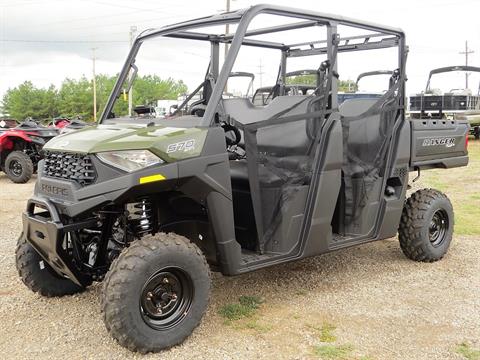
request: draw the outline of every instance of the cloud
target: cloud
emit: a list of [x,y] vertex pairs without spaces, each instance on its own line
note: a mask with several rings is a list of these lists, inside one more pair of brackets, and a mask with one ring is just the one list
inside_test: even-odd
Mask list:
[[[186,0],[179,2],[168,0],[163,1],[143,0],[134,2],[123,0],[1,0],[0,9],[0,94],[26,80],[31,80],[36,86],[47,86],[51,83],[58,84],[66,77],[76,78],[91,74],[91,47],[97,47],[97,73],[115,74],[120,70],[128,49],[129,28],[135,24],[139,30],[211,14],[220,11],[225,2],[203,2],[195,0]],[[344,16],[401,27],[405,30],[410,48],[407,67],[408,81],[407,93],[414,93],[423,90],[429,70],[438,67],[464,63],[464,58],[457,53],[463,49],[464,40],[469,40],[469,45],[475,52],[469,60],[472,65],[480,65],[480,23],[477,18],[480,8],[480,2],[473,0],[465,0],[460,3],[453,0],[407,0],[403,1],[371,0],[341,0],[333,2],[320,2],[316,0],[297,1],[294,6],[302,8],[340,14]],[[203,61],[196,48],[191,46],[182,50],[177,43],[172,48],[165,50],[175,64],[170,69],[167,61],[162,63],[161,73],[183,79],[191,87],[200,71],[194,66]],[[258,58],[253,57],[243,70],[259,73]],[[244,8],[258,1],[236,0],[231,3],[233,8]],[[270,65],[273,59],[264,59],[264,71],[276,71],[277,66]],[[288,6],[292,5],[290,0],[275,0],[276,4]],[[355,77],[354,69],[342,71],[346,77]],[[368,67],[369,59],[363,59],[360,67]],[[266,74],[263,78],[271,82],[273,77]],[[371,61],[371,65],[380,66],[381,62]],[[19,42],[10,40],[29,40]]]

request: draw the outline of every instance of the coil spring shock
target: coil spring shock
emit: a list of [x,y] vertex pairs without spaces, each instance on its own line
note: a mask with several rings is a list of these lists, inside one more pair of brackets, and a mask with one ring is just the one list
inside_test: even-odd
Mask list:
[[137,202],[128,204],[130,206],[126,208],[129,210],[129,219],[133,225],[133,229],[135,236],[140,237],[148,233],[152,233],[152,208],[151,203],[148,198],[144,198]]

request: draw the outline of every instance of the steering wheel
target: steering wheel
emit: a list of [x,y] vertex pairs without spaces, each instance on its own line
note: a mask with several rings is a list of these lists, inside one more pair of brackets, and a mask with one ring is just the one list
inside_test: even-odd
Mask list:
[[225,133],[226,142],[227,146],[233,146],[238,144],[241,140],[241,133],[238,128],[233,125],[229,124],[225,122],[222,122],[221,126],[223,129]]

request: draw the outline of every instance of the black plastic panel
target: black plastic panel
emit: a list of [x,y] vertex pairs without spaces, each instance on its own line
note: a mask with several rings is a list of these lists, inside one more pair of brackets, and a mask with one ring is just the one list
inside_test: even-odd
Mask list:
[[469,129],[468,122],[464,121],[448,120],[411,120],[411,127],[412,131],[411,138],[411,168],[418,167],[436,167],[447,168],[467,165],[468,161],[466,139]]

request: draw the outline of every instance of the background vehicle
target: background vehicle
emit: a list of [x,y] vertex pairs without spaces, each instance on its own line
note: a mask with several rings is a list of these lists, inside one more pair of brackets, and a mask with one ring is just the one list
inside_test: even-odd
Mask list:
[[[199,116],[203,116],[207,104],[205,100],[203,93],[205,86],[203,83],[197,89],[188,96],[179,106],[181,109],[185,108],[185,111],[193,115]],[[224,92],[222,96],[225,98],[231,98],[240,97],[251,98],[250,93],[253,89],[254,74],[246,72],[230,72],[228,79],[231,80],[237,78],[245,78],[249,79],[248,85],[247,89],[245,93],[238,96],[230,92]],[[198,94],[200,97],[197,101],[192,101]],[[207,95],[209,85],[206,83],[207,89]],[[178,113],[178,107],[177,108],[174,114]]]
[[34,172],[36,172],[38,163],[42,157],[40,153],[44,144],[58,134],[58,130],[41,126],[36,122],[32,120],[26,120],[14,128],[9,129],[0,133],[0,169],[5,172],[9,179],[17,183],[24,183],[28,181]]
[[84,127],[93,125],[93,124],[85,122],[78,118],[76,118],[69,120],[69,123],[64,125],[60,130],[60,134],[64,134],[68,133],[84,128]]
[[6,130],[17,126],[18,124],[18,122],[16,120],[12,119],[0,119],[0,133]]
[[257,106],[264,106],[270,103],[273,99],[281,94],[292,95],[309,95],[316,89],[317,85],[309,84],[290,84],[287,79],[299,76],[315,76],[318,83],[320,72],[317,70],[308,69],[306,70],[301,70],[290,72],[285,74],[285,84],[277,84],[273,86],[261,87],[256,90],[253,96],[253,104]]
[[443,74],[451,72],[480,72],[480,68],[471,66],[451,66],[434,69],[430,72],[425,91],[419,94],[410,97],[410,116],[415,119],[468,119],[471,125],[471,132],[478,140],[480,137],[480,83],[477,94],[472,94],[471,90],[467,88],[456,88],[446,92],[431,87],[432,76],[438,74]]
[[[219,14],[144,32],[135,42],[105,108],[99,124],[49,141],[33,197],[28,202],[16,253],[18,272],[27,287],[48,297],[81,292],[94,281],[103,281],[102,312],[108,332],[124,346],[140,352],[157,351],[182,342],[198,325],[207,306],[210,289],[210,268],[231,276],[351,246],[395,236],[398,229],[401,248],[408,258],[418,261],[438,261],[447,252],[453,233],[453,208],[445,195],[433,189],[419,190],[406,201],[409,171],[467,165],[466,121],[410,122],[404,116],[406,49],[404,33],[399,29],[314,12],[261,4],[248,9]],[[149,45],[165,38],[180,41],[198,41],[210,55],[205,77],[194,93],[202,91],[204,110],[201,117],[193,114],[178,116],[175,120],[113,115],[118,95],[132,84],[124,86],[132,67],[141,69],[142,50],[155,54]],[[277,83],[280,93],[264,106],[255,106],[249,98],[223,98],[225,86],[238,58],[250,59],[253,51],[272,50],[280,61]],[[370,52],[387,50],[395,68],[387,91],[378,99],[349,99],[339,105],[337,76],[344,63],[358,65],[359,52],[366,51],[368,59],[387,59]],[[318,85],[310,95],[284,93],[286,69],[295,58],[318,62]],[[219,67],[219,44],[231,43],[223,67]],[[235,34],[224,34],[226,23],[237,24]],[[265,26],[262,15],[271,16],[277,26]],[[339,29],[347,27],[349,37],[340,37]],[[170,54],[160,45],[158,54]],[[178,108],[180,114],[189,99]],[[204,29],[217,29],[205,35]]]
[[66,117],[58,117],[56,118],[55,118],[50,122],[48,124],[49,127],[54,127],[60,129],[61,129],[70,124],[71,121],[72,120]]
[[[359,85],[361,79],[363,78],[377,76],[388,76],[390,81],[392,74],[393,76],[393,71],[389,70],[378,70],[366,72],[359,74],[356,80],[355,85],[356,91],[339,93],[338,98],[339,96],[339,104],[349,99],[360,98],[380,98],[386,90],[382,91],[374,91],[376,92],[368,91],[361,91]],[[385,82],[386,88],[387,90],[390,86],[390,83]]]

